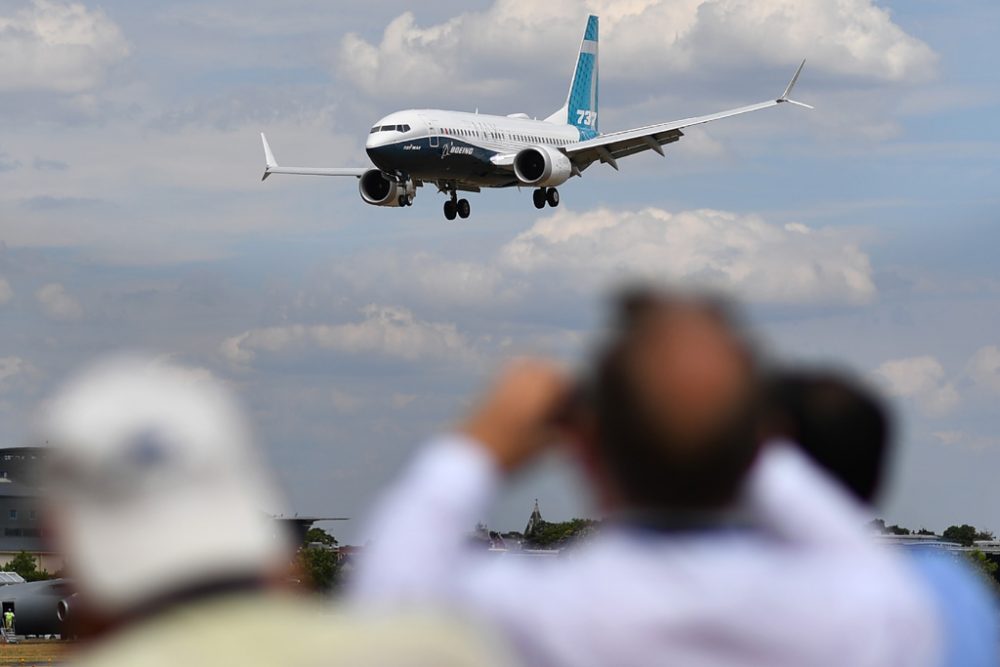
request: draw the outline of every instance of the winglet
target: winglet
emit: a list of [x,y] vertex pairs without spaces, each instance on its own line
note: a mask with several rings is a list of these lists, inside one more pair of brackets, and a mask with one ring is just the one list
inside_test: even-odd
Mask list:
[[790,103],[810,109],[814,109],[814,107],[810,105],[790,99],[790,96],[797,82],[807,60],[803,59],[782,95],[775,101],[779,103]]
[[271,169],[278,166],[272,151],[263,132],[261,132],[261,136],[265,157],[265,170],[261,181],[268,179],[267,178],[271,173]]

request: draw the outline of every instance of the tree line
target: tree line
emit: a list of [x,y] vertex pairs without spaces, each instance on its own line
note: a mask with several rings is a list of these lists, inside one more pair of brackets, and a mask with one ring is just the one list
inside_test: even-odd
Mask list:
[[[996,539],[992,532],[985,530],[979,530],[968,524],[950,526],[944,530],[940,537],[945,541],[952,542],[965,547],[972,547],[976,541],[992,541]],[[922,536],[936,536],[936,533],[924,528],[914,531],[895,524],[887,526],[883,519],[875,519],[868,525],[882,534],[905,536],[911,535]]]

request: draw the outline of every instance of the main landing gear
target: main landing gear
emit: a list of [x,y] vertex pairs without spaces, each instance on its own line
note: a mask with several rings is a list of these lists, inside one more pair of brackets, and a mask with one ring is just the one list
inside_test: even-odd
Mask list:
[[450,199],[444,203],[444,215],[447,220],[453,220],[457,217],[462,219],[466,219],[470,216],[471,210],[471,206],[467,199],[458,199],[457,194],[453,189]]
[[559,191],[555,188],[539,188],[533,191],[533,200],[534,206],[538,209],[543,209],[547,203],[551,207],[558,207],[560,200]]

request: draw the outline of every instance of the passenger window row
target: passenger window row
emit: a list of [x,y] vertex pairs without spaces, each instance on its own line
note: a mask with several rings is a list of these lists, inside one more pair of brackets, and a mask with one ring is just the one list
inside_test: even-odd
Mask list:
[[541,137],[494,131],[482,132],[463,129],[442,128],[442,134],[450,136],[460,136],[489,138],[501,140],[505,139],[525,142],[526,143],[541,143],[553,145],[565,145],[571,143],[569,140],[546,137]]
[[[497,139],[508,139],[530,143],[541,143],[553,145],[565,145],[572,142],[567,140],[518,134],[507,133],[494,131],[484,132],[462,129],[443,128],[442,132],[447,135],[474,137],[487,137]],[[395,131],[400,132],[410,132],[411,126],[407,124],[375,126],[371,129],[370,134]]]

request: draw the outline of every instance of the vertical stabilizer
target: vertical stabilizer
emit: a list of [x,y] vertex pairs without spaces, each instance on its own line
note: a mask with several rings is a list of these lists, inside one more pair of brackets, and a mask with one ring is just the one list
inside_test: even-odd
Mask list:
[[549,116],[546,120],[553,123],[566,123],[577,127],[580,131],[582,139],[592,138],[598,134],[598,54],[599,18],[592,14],[588,19],[586,30],[581,45],[566,103],[560,110]]

